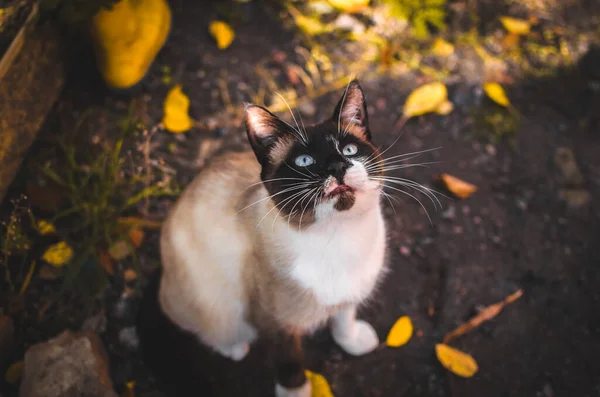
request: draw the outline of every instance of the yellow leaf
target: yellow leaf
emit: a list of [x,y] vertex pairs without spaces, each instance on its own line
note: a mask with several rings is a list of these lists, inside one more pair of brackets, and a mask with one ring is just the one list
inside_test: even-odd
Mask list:
[[330,387],[326,379],[322,375],[306,370],[305,373],[307,378],[311,384],[312,390],[311,397],[333,397]]
[[56,232],[54,225],[44,220],[39,220],[37,223],[37,228],[39,232],[41,235],[45,235],[52,234]]
[[177,85],[170,90],[165,99],[163,107],[164,114],[162,122],[167,130],[174,133],[181,133],[190,129],[194,125],[188,114],[189,106],[190,102],[188,97],[184,94],[180,85]]
[[46,250],[42,256],[42,259],[46,262],[55,267],[61,267],[68,263],[71,259],[73,254],[73,249],[64,241],[62,241],[53,245],[52,245]]
[[519,35],[525,35],[529,33],[531,25],[529,21],[510,17],[499,17],[500,20],[504,27],[508,32],[513,33]]
[[308,17],[306,16],[296,9],[294,7],[288,6],[288,10],[293,17],[296,24],[299,28],[307,34],[312,36],[328,32],[333,29],[331,25],[322,23],[319,19]]
[[454,51],[454,46],[450,43],[444,40],[445,39],[437,38],[432,46],[431,50],[435,55],[442,56],[447,56],[451,55]]
[[369,4],[369,0],[328,0],[329,3],[334,7],[342,11],[350,13],[354,13],[362,10],[366,8]]
[[441,343],[435,346],[437,358],[444,367],[453,373],[459,376],[468,378],[473,376],[478,371],[478,367],[477,363],[473,357],[461,351]]
[[463,199],[467,198],[473,194],[477,190],[476,186],[466,182],[448,174],[442,174],[441,178],[445,185],[448,190],[458,197]]
[[443,103],[447,100],[447,90],[445,85],[440,82],[435,82],[423,85],[414,90],[408,97],[403,109],[403,116],[406,120],[411,117],[421,115],[430,112],[434,112]]
[[222,50],[228,48],[234,39],[236,34],[229,24],[222,21],[212,21],[209,26],[209,31],[215,40],[218,48]]
[[508,97],[507,97],[503,88],[500,84],[491,82],[492,83],[485,83],[483,88],[488,97],[501,106],[508,107],[510,104]]
[[446,115],[452,112],[453,108],[453,103],[447,100],[439,105],[435,112],[441,115]]
[[15,384],[21,377],[23,371],[24,365],[24,361],[21,360],[10,365],[5,375],[5,380],[10,384]]
[[135,397],[135,380],[127,382],[126,381],[125,388],[125,389],[122,394],[122,397]]
[[28,272],[23,282],[20,290],[20,294],[23,294],[26,290],[31,280],[35,269],[36,261],[32,261]]
[[413,325],[411,319],[407,316],[401,316],[392,327],[387,337],[386,344],[391,347],[399,347],[407,343],[410,339],[412,335],[413,331]]

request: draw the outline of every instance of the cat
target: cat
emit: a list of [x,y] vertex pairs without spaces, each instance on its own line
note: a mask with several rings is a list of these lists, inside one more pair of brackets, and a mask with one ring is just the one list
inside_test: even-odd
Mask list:
[[311,386],[306,377],[302,361],[301,338],[328,323],[335,342],[349,354],[358,356],[372,352],[379,344],[377,333],[371,325],[356,317],[357,307],[370,297],[386,271],[386,228],[381,209],[383,163],[380,153],[372,142],[364,93],[358,81],[354,79],[348,84],[330,119],[311,126],[293,127],[261,106],[249,104],[245,107],[245,127],[252,151],[227,153],[214,158],[186,188],[168,215],[161,229],[160,248],[163,272],[160,280],[159,305],[170,320],[222,355],[234,360],[243,359],[258,336],[268,338],[275,348],[275,395],[303,397],[311,395]]

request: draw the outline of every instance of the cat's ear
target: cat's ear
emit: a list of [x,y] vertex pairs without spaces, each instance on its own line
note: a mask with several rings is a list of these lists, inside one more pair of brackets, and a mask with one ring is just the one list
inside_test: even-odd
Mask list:
[[263,107],[257,105],[247,104],[245,110],[245,123],[247,135],[250,143],[258,159],[261,164],[268,154],[270,147],[275,144],[280,136],[288,132],[289,126],[283,121]]
[[357,79],[350,82],[343,94],[336,107],[332,118],[338,127],[340,131],[348,131],[353,134],[364,137],[370,141],[371,135],[368,124],[368,119],[367,108],[364,94]]

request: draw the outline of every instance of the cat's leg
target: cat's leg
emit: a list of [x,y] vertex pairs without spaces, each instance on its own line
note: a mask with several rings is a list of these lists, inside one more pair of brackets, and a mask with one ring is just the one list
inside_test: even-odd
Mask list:
[[373,327],[364,320],[356,319],[356,307],[353,305],[338,311],[331,319],[331,329],[332,335],[336,343],[348,353],[357,356],[362,355],[373,351],[379,345],[379,339]]
[[275,393],[276,397],[311,397],[311,385],[306,376],[303,362],[304,358],[302,347],[301,335],[298,333],[291,333],[284,331],[280,331],[276,336],[273,344],[276,376],[276,384]]
[[235,342],[229,343],[224,343],[213,345],[213,348],[220,354],[235,361],[240,361],[247,355],[250,349],[250,345],[257,339],[257,332],[255,328],[245,320],[241,320],[238,325],[237,332],[235,336]]

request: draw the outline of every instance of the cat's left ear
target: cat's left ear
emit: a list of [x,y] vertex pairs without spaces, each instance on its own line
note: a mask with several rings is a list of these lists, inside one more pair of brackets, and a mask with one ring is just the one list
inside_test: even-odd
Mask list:
[[338,127],[339,131],[347,131],[353,134],[371,141],[371,135],[368,124],[368,117],[365,97],[359,83],[356,79],[350,82],[336,107],[332,118]]

